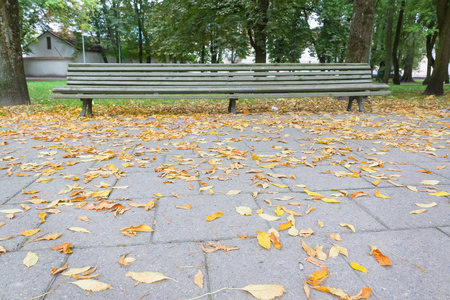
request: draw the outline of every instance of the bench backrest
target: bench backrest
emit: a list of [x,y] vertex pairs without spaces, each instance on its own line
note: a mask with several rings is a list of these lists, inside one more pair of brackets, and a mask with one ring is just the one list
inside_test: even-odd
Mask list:
[[345,64],[121,64],[112,63],[108,64],[69,64],[67,86],[144,86],[210,86],[233,85],[296,85],[303,84],[307,85],[318,84],[366,84],[372,82],[371,70],[368,64],[349,63]]

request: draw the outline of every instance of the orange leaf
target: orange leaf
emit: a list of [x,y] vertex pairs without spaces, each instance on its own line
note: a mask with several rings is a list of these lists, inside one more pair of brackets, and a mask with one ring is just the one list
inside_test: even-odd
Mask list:
[[66,263],[63,267],[59,268],[52,268],[51,273],[51,275],[54,275],[60,273],[68,268],[68,263]]
[[31,175],[24,173],[17,173],[16,176],[21,177],[27,177],[31,176]]
[[287,222],[289,223],[284,223],[280,224],[279,229],[278,227],[278,231],[280,231],[288,229],[292,227],[293,226],[292,221]]
[[215,213],[212,213],[214,214],[208,216],[207,218],[206,216],[206,221],[212,221],[223,216],[223,211]]
[[276,249],[281,250],[281,248],[282,244],[280,243],[278,239],[274,233],[275,232],[271,232],[269,235],[269,237],[273,244]]
[[53,247],[50,248],[54,250],[55,250],[64,254],[71,254],[73,251],[70,249],[74,246],[71,244],[66,242],[60,245]]
[[247,239],[248,237],[248,235],[242,235],[238,233],[236,234],[242,239]]
[[363,196],[369,196],[371,195],[365,192],[359,191],[361,192],[355,192],[350,195],[353,198],[357,198]]
[[142,232],[152,232],[154,231],[150,226],[143,224],[140,225],[135,227],[136,226],[132,226],[125,228],[120,229],[120,231],[133,232],[131,233]]
[[321,270],[315,272],[309,275],[309,280],[314,281],[319,280],[324,277],[328,274],[328,270],[327,267],[326,267]]
[[432,171],[427,170],[423,169],[421,170],[417,170],[422,173],[432,174]]
[[189,205],[185,205],[179,206],[177,204],[176,208],[189,210],[193,207],[192,206],[190,203]]
[[382,254],[380,250],[374,246],[371,245],[371,250],[370,254],[374,256],[381,266],[388,266],[392,265],[392,263],[389,258]]
[[32,229],[23,231],[18,235],[22,235],[28,237],[29,237],[37,233],[42,230],[39,228],[35,229]]
[[375,195],[376,197],[381,198],[387,199],[391,197],[381,194],[376,188]]

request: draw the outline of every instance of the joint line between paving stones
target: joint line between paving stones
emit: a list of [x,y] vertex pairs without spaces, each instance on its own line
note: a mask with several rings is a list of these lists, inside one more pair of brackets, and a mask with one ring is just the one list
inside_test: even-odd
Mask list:
[[[389,226],[382,221],[369,210],[366,207],[362,206],[356,201],[350,197],[346,197],[357,206],[360,208],[369,215],[373,218],[379,223],[383,226],[389,231],[390,230],[392,230]],[[363,188],[362,190],[364,190]],[[365,190],[367,190],[366,188]]]
[[[9,198],[3,203],[1,204],[3,205],[7,204],[10,201],[15,197],[19,195],[22,192],[21,191],[17,192],[17,193],[13,195]],[[35,181],[38,179],[36,177],[34,180],[24,187],[23,186],[22,190],[28,187],[32,184],[36,182]]]
[[438,227],[435,227],[435,229],[436,229],[444,234],[449,237],[450,237],[450,234],[444,231]]
[[[42,298],[40,298],[40,300],[44,300],[48,294],[46,294],[50,292],[48,291],[51,291],[51,288],[54,282],[61,276],[60,274],[56,274],[56,276],[52,276],[52,278],[50,282],[47,286],[44,293]],[[65,259],[64,260],[60,266],[60,268],[64,266],[68,261],[70,257],[71,256],[67,256],[63,258]]]

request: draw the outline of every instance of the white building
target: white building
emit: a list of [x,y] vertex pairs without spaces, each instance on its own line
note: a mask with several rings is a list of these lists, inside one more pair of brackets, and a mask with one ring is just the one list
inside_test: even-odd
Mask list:
[[[75,45],[69,41],[62,38],[56,34],[50,31],[46,31],[38,37],[35,42],[29,43],[28,48],[32,51],[24,57],[25,76],[30,77],[65,77],[67,74],[67,68],[69,63],[83,63],[83,54],[76,49]],[[86,63],[103,63],[102,57],[98,51],[85,51],[86,59]],[[108,61],[115,62],[114,57],[108,57]]]

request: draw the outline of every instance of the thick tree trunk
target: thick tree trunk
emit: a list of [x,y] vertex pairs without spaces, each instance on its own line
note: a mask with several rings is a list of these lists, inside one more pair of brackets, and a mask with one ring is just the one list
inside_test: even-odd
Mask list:
[[438,23],[439,37],[439,41],[438,46],[436,52],[436,58],[433,72],[431,76],[427,87],[424,93],[426,95],[434,95],[439,96],[444,94],[443,84],[444,85],[445,78],[448,74],[448,66],[450,58],[450,0],[438,0],[436,5],[437,9]]
[[426,38],[426,42],[427,70],[427,74],[425,80],[423,81],[423,85],[427,85],[429,80],[431,76],[432,67],[434,67],[434,63],[435,61],[432,54],[438,33],[436,30],[433,34],[434,35],[428,34]]
[[350,33],[348,41],[348,50],[346,60],[346,62],[369,63],[369,59],[371,43],[372,32],[375,14],[376,4],[376,0],[368,0],[364,1],[354,1],[353,14],[350,29]]
[[[352,20],[351,22],[346,62],[355,63],[369,63],[370,52],[372,33],[375,15],[376,5],[376,0],[371,0],[359,1],[354,1]],[[363,100],[362,97],[350,97],[347,110],[351,112],[351,108],[353,100],[358,100],[359,110],[363,112],[364,110],[362,104]]]
[[22,54],[20,35],[19,5],[17,0],[10,0],[6,1],[0,1],[0,87],[0,106],[31,104],[30,102],[25,75]]
[[404,73],[401,79],[401,82],[414,82],[412,74],[413,70],[414,59],[415,51],[415,41],[413,41],[413,43],[411,47],[407,50],[408,52],[405,61],[404,69]]
[[255,63],[266,63],[266,58],[267,54],[266,45],[267,35],[266,30],[268,22],[268,18],[269,0],[257,0],[257,5],[256,14],[258,15],[257,22],[251,26],[248,31],[251,46],[255,49]]
[[400,82],[399,61],[398,56],[398,48],[400,39],[400,35],[403,21],[403,17],[405,5],[405,1],[403,0],[401,3],[401,7],[399,13],[394,44],[393,47],[393,54],[392,54],[394,69],[394,74],[393,83],[399,86]]
[[382,79],[382,82],[387,83],[388,83],[390,75],[391,64],[392,60],[392,44],[393,22],[393,13],[395,5],[395,1],[391,1],[391,2],[388,13],[388,22],[386,36],[386,49],[385,68],[385,72]]

